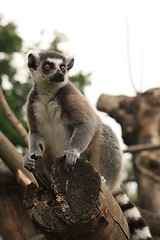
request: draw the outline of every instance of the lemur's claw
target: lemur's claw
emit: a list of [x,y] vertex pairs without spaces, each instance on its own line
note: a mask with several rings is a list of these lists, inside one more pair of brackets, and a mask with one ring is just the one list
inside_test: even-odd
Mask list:
[[65,151],[64,150],[60,156],[60,160],[63,161],[63,159],[65,163],[64,164],[64,168],[67,173],[74,169],[74,168],[76,164],[77,159],[78,157],[76,156],[78,155],[68,150]]
[[37,160],[42,157],[42,155],[41,151],[37,150],[32,153],[30,155],[31,158]]
[[36,170],[37,168],[37,160],[42,157],[42,155],[40,151],[38,150],[35,151],[29,154],[25,155],[24,160],[24,167],[31,172],[33,171],[31,170]]

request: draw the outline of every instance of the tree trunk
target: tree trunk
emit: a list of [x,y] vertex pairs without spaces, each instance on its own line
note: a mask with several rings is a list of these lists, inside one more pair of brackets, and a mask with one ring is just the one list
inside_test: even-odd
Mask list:
[[[120,239],[122,240],[129,239],[129,232],[127,223],[118,205],[113,197],[101,180],[99,175],[88,162],[78,160],[74,171],[67,173],[64,170],[63,164],[57,159],[56,159],[52,168],[52,173],[50,178],[47,182],[47,189],[41,188],[37,188],[32,183],[27,189],[25,195],[25,203],[29,214],[32,219],[39,227],[47,239],[64,240],[100,240],[111,240]],[[45,181],[45,175],[42,174],[43,169],[38,168],[36,179],[39,175],[43,176],[39,182],[44,186],[43,181]]]
[[[115,118],[117,122],[121,124],[122,130],[122,136],[124,141],[128,146],[138,144],[147,144],[159,145],[160,141],[160,88],[154,88],[156,89],[151,89],[146,92],[139,94],[135,97],[121,96],[113,96],[102,94],[99,99],[97,105],[98,110],[108,113],[111,117]],[[146,151],[137,152],[133,154],[134,158],[134,163],[137,179],[138,185],[139,199],[139,203],[141,207],[154,212],[160,214],[160,150],[157,149],[153,151],[145,150]]]
[[16,179],[6,166],[4,164],[0,159],[0,232],[4,240],[22,240],[27,239],[36,235],[40,232],[38,230],[31,221],[26,210],[23,205],[23,193],[20,189],[20,188],[16,182]]

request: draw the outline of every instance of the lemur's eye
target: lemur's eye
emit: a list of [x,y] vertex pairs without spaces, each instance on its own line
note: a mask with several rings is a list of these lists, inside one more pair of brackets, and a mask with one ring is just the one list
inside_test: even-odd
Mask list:
[[60,67],[63,73],[64,72],[66,71],[66,67],[63,65]]
[[49,64],[45,64],[45,69],[48,70],[50,69],[50,65]]

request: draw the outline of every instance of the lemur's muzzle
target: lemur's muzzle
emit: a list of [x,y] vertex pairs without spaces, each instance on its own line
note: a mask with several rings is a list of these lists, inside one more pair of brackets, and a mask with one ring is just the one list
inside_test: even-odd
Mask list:
[[54,75],[50,78],[50,81],[60,82],[64,81],[64,74],[63,73],[59,68]]

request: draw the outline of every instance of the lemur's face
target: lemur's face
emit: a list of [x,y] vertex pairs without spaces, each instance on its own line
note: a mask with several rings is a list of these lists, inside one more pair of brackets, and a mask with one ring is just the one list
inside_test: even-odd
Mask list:
[[45,81],[49,83],[59,83],[65,81],[67,73],[72,67],[74,63],[74,59],[72,58],[65,58],[64,56],[54,52],[45,52],[37,54],[33,53],[30,53],[28,56],[28,66],[30,70],[34,80],[36,83],[40,82]]

